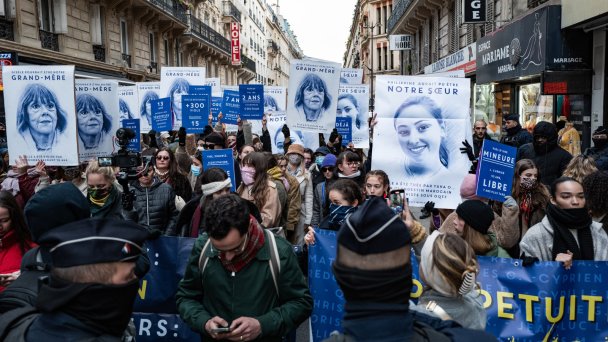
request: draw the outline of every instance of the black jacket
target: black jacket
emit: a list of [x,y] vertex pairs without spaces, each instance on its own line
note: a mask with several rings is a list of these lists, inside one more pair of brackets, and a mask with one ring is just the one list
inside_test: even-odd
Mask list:
[[528,131],[524,129],[518,124],[517,126],[507,130],[507,135],[502,137],[500,143],[512,146],[518,148],[524,145],[533,141],[533,137]]
[[485,135],[482,139],[477,138],[474,133],[473,136],[473,146],[474,154],[476,158],[480,158],[479,157],[484,140],[489,140],[493,141],[493,140],[486,132]]
[[91,327],[71,316],[65,313],[58,312],[52,313],[43,313],[36,318],[30,326],[25,336],[25,341],[30,342],[34,342],[43,341],[47,342],[64,341],[70,342],[83,341],[91,341],[108,342],[113,341],[120,342],[122,337],[108,335]]
[[136,181],[131,184],[135,196],[133,205],[138,215],[138,223],[145,226],[150,230],[158,230],[168,235],[174,235],[173,233],[179,213],[175,206],[175,193],[172,187],[167,184],[155,179],[153,185],[148,188],[144,188]]

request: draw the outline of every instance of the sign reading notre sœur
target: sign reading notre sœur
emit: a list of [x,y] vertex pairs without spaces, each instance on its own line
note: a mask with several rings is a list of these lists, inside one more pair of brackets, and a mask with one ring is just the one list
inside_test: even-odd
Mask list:
[[413,41],[412,40],[412,36],[410,35],[391,35],[389,36],[390,42],[390,47],[389,45],[390,50],[411,50],[412,48]]
[[463,23],[480,23],[486,21],[486,0],[463,0]]

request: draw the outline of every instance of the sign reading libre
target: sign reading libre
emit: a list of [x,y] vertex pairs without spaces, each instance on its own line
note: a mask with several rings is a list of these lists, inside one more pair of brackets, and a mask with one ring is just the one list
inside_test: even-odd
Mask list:
[[240,24],[237,22],[231,22],[230,26],[231,44],[231,59],[232,65],[241,65],[240,46]]

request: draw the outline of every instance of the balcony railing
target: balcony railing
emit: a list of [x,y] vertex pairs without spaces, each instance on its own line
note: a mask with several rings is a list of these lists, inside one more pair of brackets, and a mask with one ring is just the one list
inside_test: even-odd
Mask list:
[[279,50],[278,44],[273,40],[272,39],[268,39],[268,44],[269,54],[276,54]]
[[14,29],[13,22],[5,19],[4,18],[0,18],[0,39],[4,39],[14,41]]
[[181,22],[187,25],[187,20],[188,20],[186,11],[177,1],[173,0],[146,0],[150,3],[167,13],[171,15]]
[[404,15],[406,11],[409,7],[415,0],[400,0],[394,5],[393,10],[388,20],[387,25],[387,32],[392,32],[400,18]]
[[43,48],[55,51],[59,51],[59,49],[58,34],[42,30],[39,30],[40,37],[41,43],[42,48]]
[[97,61],[105,62],[105,47],[102,45],[93,45],[93,49],[94,59]]
[[232,2],[233,1],[225,0],[223,2],[223,15],[226,16],[232,16],[236,21],[241,22],[241,13]]
[[255,73],[256,71],[256,65],[254,61],[250,59],[246,56],[242,54],[241,55],[241,60],[243,67],[244,67]]
[[217,32],[207,25],[202,22],[193,15],[189,15],[190,25],[190,32],[205,42],[212,45],[226,53],[230,55],[230,41]]
[[122,60],[126,65],[127,67],[131,68],[131,55],[122,53]]

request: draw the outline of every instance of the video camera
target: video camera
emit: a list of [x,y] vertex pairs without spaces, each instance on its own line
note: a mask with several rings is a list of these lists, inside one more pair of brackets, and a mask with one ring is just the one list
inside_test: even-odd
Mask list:
[[143,170],[146,170],[152,163],[152,157],[142,159],[141,153],[129,151],[127,147],[131,139],[135,139],[135,132],[129,128],[119,128],[116,132],[116,139],[120,148],[118,151],[110,156],[98,157],[99,166],[112,167],[116,167],[120,168],[117,178],[118,183],[123,187],[122,201],[123,209],[131,211],[133,207],[134,191],[129,189],[128,181],[138,179],[141,172],[142,161],[144,164]]

